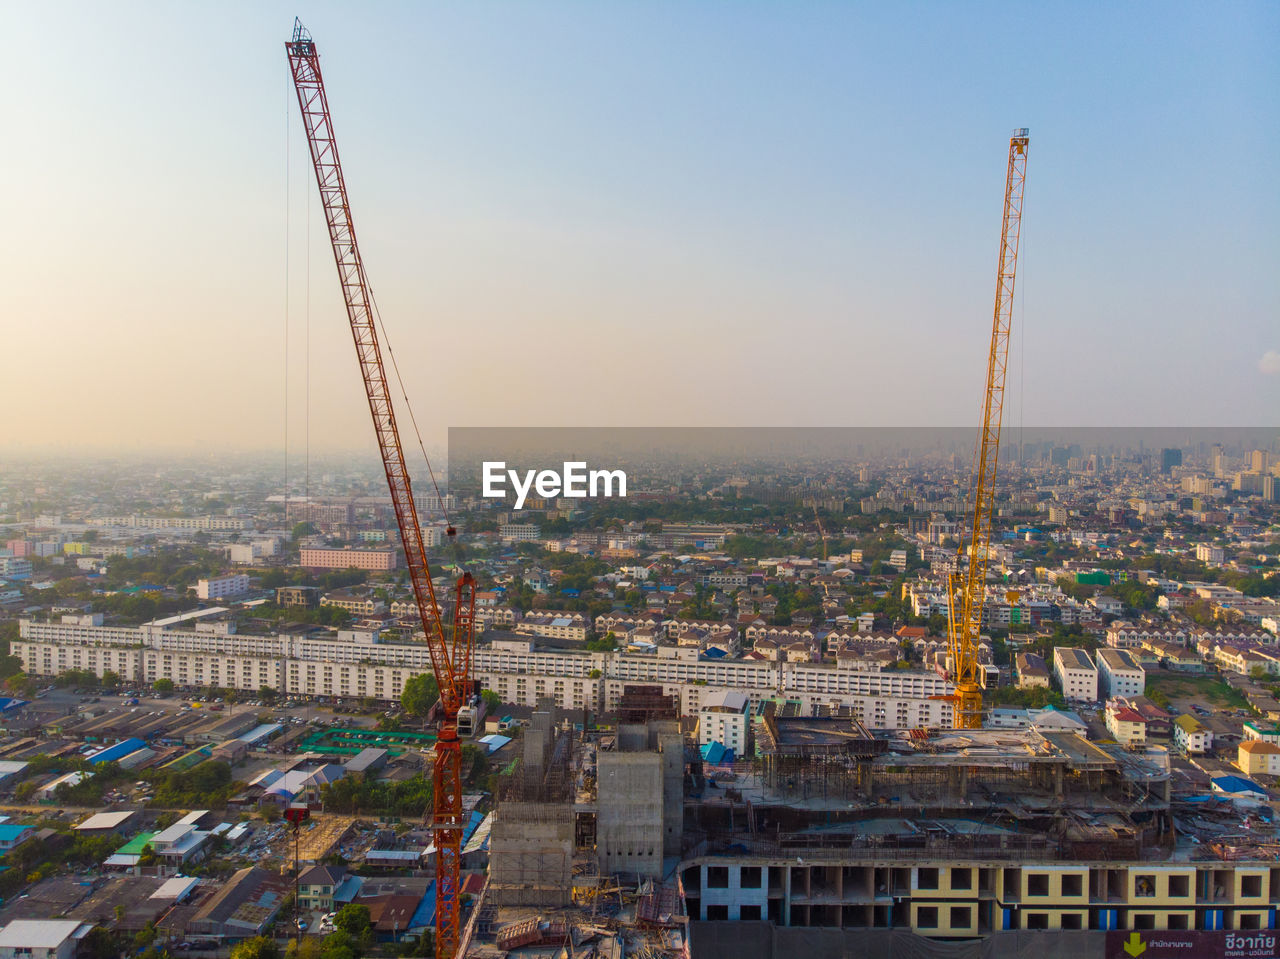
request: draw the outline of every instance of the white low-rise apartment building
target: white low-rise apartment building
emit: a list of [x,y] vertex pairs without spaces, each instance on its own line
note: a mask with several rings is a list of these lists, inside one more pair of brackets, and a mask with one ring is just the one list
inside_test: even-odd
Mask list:
[[1144,694],[1146,675],[1145,670],[1126,649],[1105,648],[1097,652],[1096,660],[1100,684],[1104,698],[1125,697],[1132,697]]
[[1086,651],[1073,647],[1055,647],[1054,652],[1054,675],[1058,678],[1063,694],[1068,699],[1095,703],[1099,698],[1098,670]]
[[[654,654],[539,648],[532,637],[510,636],[477,647],[473,660],[475,677],[509,704],[535,706],[542,697],[553,697],[563,709],[615,710],[627,684],[660,684],[668,695],[677,695],[683,715],[695,716],[710,698],[726,691],[744,693],[751,708],[778,694],[800,703],[805,714],[836,702],[851,706],[871,728],[907,728],[950,725],[950,703],[940,699],[954,691],[952,684],[936,673],[918,670],[893,670],[880,673],[838,669],[830,664],[699,658],[696,647],[661,646]],[[245,636],[211,623],[195,630],[148,626],[129,628],[102,626],[100,617],[68,616],[69,622],[46,624],[24,619],[11,649],[31,675],[52,676],[70,669],[88,669],[99,675],[110,669],[127,680],[151,683],[164,678],[179,686],[213,686],[254,692],[265,686],[289,695],[398,700],[408,677],[432,668],[426,644],[386,643],[375,630],[343,630],[336,636]]]
[[250,591],[250,580],[247,574],[230,574],[222,576],[198,580],[196,589],[197,597],[202,600],[215,600],[242,596]]
[[732,750],[738,758],[746,754],[748,742],[747,736],[750,723],[748,697],[741,692],[721,691],[707,698],[698,713],[697,741],[700,746],[716,742]]
[[1185,754],[1204,754],[1211,750],[1213,743],[1213,732],[1188,713],[1184,713],[1175,719],[1173,725],[1173,737],[1174,745]]

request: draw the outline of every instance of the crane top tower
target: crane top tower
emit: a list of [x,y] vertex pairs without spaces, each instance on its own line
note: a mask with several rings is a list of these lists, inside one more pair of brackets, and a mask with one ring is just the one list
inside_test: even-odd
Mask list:
[[1009,142],[1004,211],[981,429],[975,453],[973,503],[968,539],[962,538],[955,571],[950,575],[948,645],[956,691],[954,696],[953,725],[959,729],[982,727],[982,686],[979,681],[977,657],[985,595],[1009,343],[1029,140],[1028,128],[1014,129]]

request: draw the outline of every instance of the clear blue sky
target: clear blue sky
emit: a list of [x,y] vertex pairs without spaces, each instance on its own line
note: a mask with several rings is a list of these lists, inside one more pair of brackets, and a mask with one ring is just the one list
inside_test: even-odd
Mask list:
[[282,52],[296,12],[313,32],[322,58],[364,257],[428,438],[457,425],[976,425],[989,329],[1008,132],[1025,124],[1032,136],[1007,421],[1040,424],[1226,425],[1275,423],[1280,397],[1280,326],[1280,5],[1273,3],[377,3],[164,3],[12,5],[0,44],[0,103],[6,136],[7,385],[23,415],[4,418],[0,442],[141,446],[202,444],[279,448],[284,416],[286,248],[288,255],[290,448],[303,435],[309,298],[312,447],[368,449],[371,434]]

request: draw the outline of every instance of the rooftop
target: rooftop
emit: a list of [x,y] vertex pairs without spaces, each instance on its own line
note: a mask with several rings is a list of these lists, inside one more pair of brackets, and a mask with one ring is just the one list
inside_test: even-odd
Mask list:
[[87,933],[91,926],[75,920],[13,920],[0,931],[0,948],[19,949],[56,949],[69,938]]
[[133,811],[127,810],[116,812],[106,812],[94,814],[74,827],[75,830],[82,831],[107,830],[116,828],[125,822],[134,815]]

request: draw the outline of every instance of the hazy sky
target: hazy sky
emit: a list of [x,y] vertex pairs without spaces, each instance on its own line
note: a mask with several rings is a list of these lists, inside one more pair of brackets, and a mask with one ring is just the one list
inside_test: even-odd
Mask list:
[[276,3],[8,3],[0,41],[0,110],[6,183],[3,446],[283,448],[287,364],[291,450],[301,449],[307,405],[308,256],[312,448],[371,448],[372,436],[282,49],[297,12],[320,49],[362,251],[421,423],[432,441],[456,425],[976,425],[989,333],[1008,133],[1025,124],[1032,137],[1006,424],[1273,425],[1280,410],[1280,5],[1273,3]]

